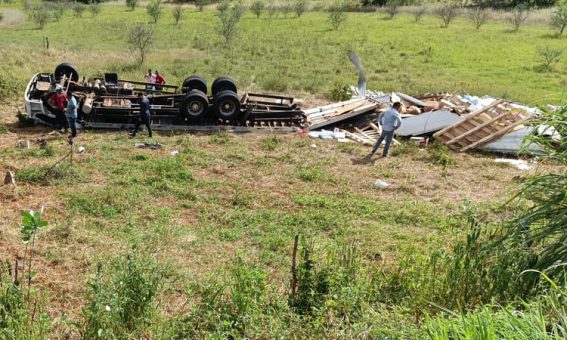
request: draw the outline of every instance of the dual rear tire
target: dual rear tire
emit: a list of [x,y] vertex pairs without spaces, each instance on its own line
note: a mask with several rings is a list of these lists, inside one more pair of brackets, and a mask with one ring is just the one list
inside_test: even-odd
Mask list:
[[[206,118],[209,114],[209,99],[206,94],[207,92],[207,85],[205,80],[199,76],[193,75],[186,78],[182,84],[182,92],[187,93],[180,105],[180,115],[183,120],[197,120]],[[211,112],[217,118],[223,120],[233,120],[238,119],[241,113],[240,108],[240,100],[237,94],[237,90],[235,82],[231,79],[227,77],[220,77],[215,79],[211,86],[212,96],[212,108]]]

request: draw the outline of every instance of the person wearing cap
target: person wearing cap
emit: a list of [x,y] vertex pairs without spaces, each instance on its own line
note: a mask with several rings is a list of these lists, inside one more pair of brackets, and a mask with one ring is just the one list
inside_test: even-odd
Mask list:
[[382,127],[382,132],[368,157],[371,158],[385,139],[385,144],[382,157],[387,157],[390,146],[393,139],[394,133],[401,125],[402,121],[401,117],[399,113],[401,109],[401,102],[395,102],[392,104],[392,108],[384,112],[379,115],[379,122]]
[[63,130],[68,131],[68,122],[64,110],[67,104],[67,100],[65,95],[63,93],[62,89],[60,85],[56,85],[56,91],[54,95],[49,99],[55,107],[54,113],[59,126],[58,127],[59,130]]
[[78,103],[74,96],[72,94],[72,90],[68,89],[67,92],[67,100],[68,100],[66,109],[67,113],[67,116],[71,130],[71,138],[75,138],[77,135],[76,123],[78,115],[77,111],[78,107]]
[[138,92],[138,99],[140,100],[139,107],[140,114],[139,116],[135,128],[130,137],[134,137],[139,130],[141,124],[144,124],[147,128],[150,139],[152,136],[151,121],[150,106],[149,99],[144,96],[142,92]]

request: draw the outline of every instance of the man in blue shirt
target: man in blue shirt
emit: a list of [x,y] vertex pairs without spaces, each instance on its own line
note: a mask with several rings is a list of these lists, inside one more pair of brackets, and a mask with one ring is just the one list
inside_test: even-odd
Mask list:
[[379,122],[382,127],[382,132],[379,138],[373,148],[369,157],[370,159],[377,150],[383,141],[386,140],[383,153],[383,157],[387,157],[390,145],[393,139],[394,131],[398,129],[401,126],[402,122],[399,112],[401,108],[401,102],[395,102],[392,104],[392,108],[384,112],[379,115]]
[[67,90],[67,97],[68,101],[66,109],[67,116],[71,130],[71,138],[75,138],[77,135],[77,131],[76,127],[78,103],[74,96],[72,94],[72,90],[68,89],[70,90]]
[[139,107],[140,115],[138,119],[134,130],[131,135],[133,138],[139,130],[141,124],[144,124],[147,128],[150,139],[152,136],[151,121],[150,106],[149,99],[140,92],[138,95],[138,99],[140,100]]

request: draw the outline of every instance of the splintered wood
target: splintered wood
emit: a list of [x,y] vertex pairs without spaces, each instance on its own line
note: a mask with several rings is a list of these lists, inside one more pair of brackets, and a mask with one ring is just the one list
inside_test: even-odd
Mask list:
[[342,102],[304,111],[310,124],[308,130],[313,130],[325,127],[347,119],[367,113],[373,112],[376,107],[376,104],[369,101],[364,98],[357,98]]
[[488,106],[468,115],[465,119],[434,134],[434,138],[438,139],[446,144],[452,149],[461,151],[465,151],[482,146],[502,136],[531,117],[525,110],[516,107],[501,99]]

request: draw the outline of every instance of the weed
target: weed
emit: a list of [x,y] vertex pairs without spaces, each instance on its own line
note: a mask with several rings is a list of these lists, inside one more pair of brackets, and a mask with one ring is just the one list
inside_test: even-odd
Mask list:
[[215,133],[210,136],[209,140],[211,144],[223,145],[228,144],[231,140],[231,136],[224,130],[218,131],[220,132]]
[[5,134],[9,132],[10,132],[10,131],[6,125],[2,124],[0,124],[0,134]]
[[399,143],[401,144],[395,146],[392,151],[392,155],[395,156],[400,156],[404,155],[409,156],[417,156],[419,153],[419,148],[414,142],[410,141],[403,141]]
[[89,283],[89,290],[87,294],[87,300],[82,311],[84,322],[81,328],[82,335],[87,338],[123,338],[127,336],[142,335],[154,316],[156,309],[153,301],[162,284],[163,273],[154,258],[142,254],[134,248],[131,254],[114,259],[107,268],[98,264],[97,271]]
[[263,140],[261,145],[262,149],[269,151],[272,151],[276,149],[281,143],[277,136],[273,135],[273,136],[268,137]]
[[441,143],[437,141],[435,141],[429,145],[428,150],[430,157],[432,163],[440,165],[445,169],[449,166],[456,164],[455,159],[449,154],[449,150],[446,144]]

